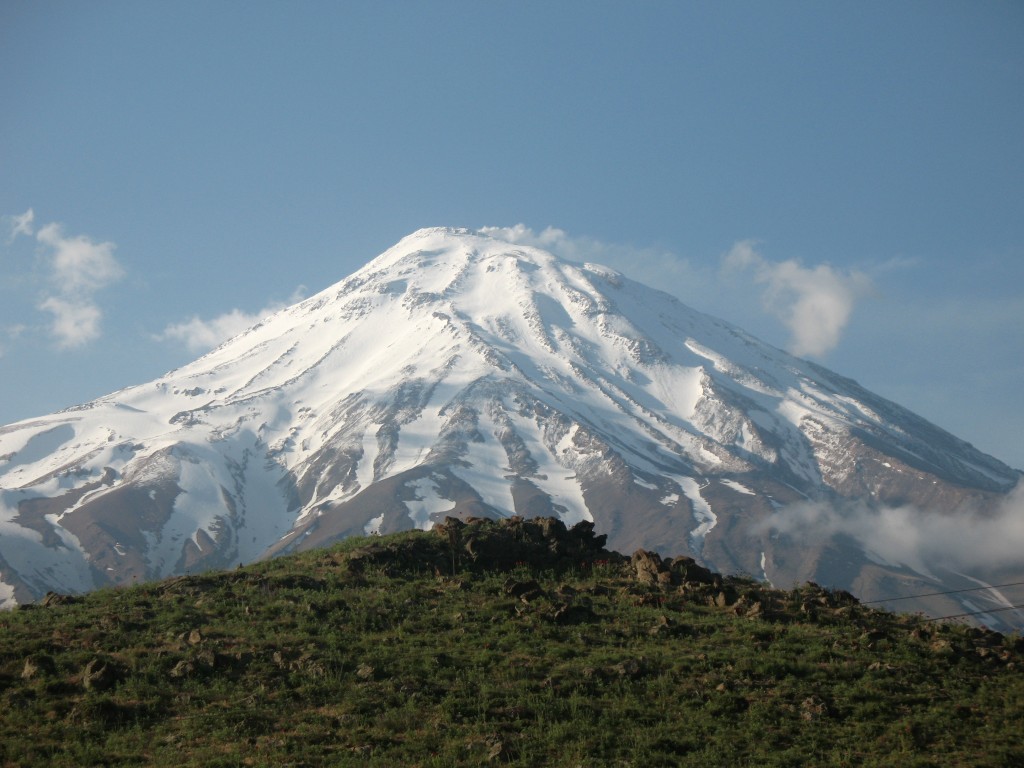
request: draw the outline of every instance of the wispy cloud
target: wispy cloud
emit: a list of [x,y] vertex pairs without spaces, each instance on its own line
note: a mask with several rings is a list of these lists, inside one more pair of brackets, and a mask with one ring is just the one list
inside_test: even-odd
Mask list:
[[253,326],[270,315],[302,299],[306,289],[301,285],[286,302],[273,302],[257,312],[249,313],[239,309],[235,309],[207,320],[194,316],[186,321],[169,325],[159,334],[155,338],[162,341],[172,341],[184,344],[189,351],[202,352],[213,348]]
[[761,528],[774,530],[808,543],[824,541],[835,535],[846,535],[857,541],[866,552],[891,565],[907,567],[927,575],[936,567],[973,573],[981,573],[1009,566],[1019,566],[1024,548],[1024,481],[1014,489],[993,514],[984,515],[967,512],[949,515],[923,511],[910,506],[872,508],[862,503],[850,503],[843,505],[809,502],[786,507],[771,517]]
[[[44,254],[49,266],[48,289],[37,307],[53,315],[49,330],[60,348],[79,347],[97,339],[101,334],[102,311],[94,296],[98,291],[120,279],[125,272],[113,255],[116,246],[110,242],[96,242],[84,235],[65,236],[59,224],[51,223],[39,229],[35,237],[44,248]],[[23,217],[32,214],[31,208]]]
[[24,214],[8,217],[4,217],[5,223],[9,223],[9,227],[8,244],[12,243],[19,235],[24,235],[29,237],[33,236],[34,210],[30,208]]
[[562,258],[577,262],[592,262],[613,268],[632,278],[674,294],[684,301],[716,281],[716,274],[668,250],[620,243],[612,243],[585,236],[572,236],[563,230],[550,226],[539,232],[521,223],[511,227],[482,227],[479,232],[511,242],[545,249]]
[[756,282],[765,286],[762,298],[765,309],[783,323],[791,334],[789,349],[791,354],[821,356],[836,347],[858,301],[872,293],[872,282],[867,275],[859,271],[844,271],[825,264],[807,268],[793,259],[775,263],[757,253],[754,241],[745,240],[737,243],[723,256],[722,263],[727,274],[752,270]]

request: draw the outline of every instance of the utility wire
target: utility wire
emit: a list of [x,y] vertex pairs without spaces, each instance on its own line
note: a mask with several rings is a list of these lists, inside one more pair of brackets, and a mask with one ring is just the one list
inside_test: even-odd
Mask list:
[[1005,611],[1024,608],[1024,604],[997,608],[993,609],[976,611],[948,616],[922,618],[921,622],[929,622],[940,621],[948,619],[967,617]]
[[870,601],[861,601],[862,605],[903,600],[968,592],[979,591],[1022,585],[1024,585],[1024,582],[1013,583],[961,589],[899,597],[878,599]]

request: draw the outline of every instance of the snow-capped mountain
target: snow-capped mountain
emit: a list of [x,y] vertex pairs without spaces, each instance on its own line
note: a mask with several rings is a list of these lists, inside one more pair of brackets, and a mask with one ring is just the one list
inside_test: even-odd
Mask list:
[[870,598],[936,575],[882,561],[838,536],[810,546],[771,531],[772,515],[798,501],[855,499],[867,504],[913,505],[939,514],[991,508],[1017,484],[1020,474],[904,409],[821,367],[788,354],[602,266],[565,262],[548,253],[466,230],[428,229],[414,233],[340,283],[274,315],[184,368],[78,407],[0,428],[0,598],[10,604],[32,600],[49,590],[78,591],[249,561],[358,534],[429,527],[446,516],[557,515],[568,523],[592,519],[616,549],[652,548],[668,554],[691,554],[719,571],[742,571],[780,584],[809,579],[850,587]]

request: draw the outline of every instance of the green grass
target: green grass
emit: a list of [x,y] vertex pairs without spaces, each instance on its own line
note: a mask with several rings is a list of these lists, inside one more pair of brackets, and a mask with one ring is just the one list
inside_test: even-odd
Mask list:
[[[734,606],[709,605],[717,588],[642,584],[627,561],[521,564],[507,572],[462,560],[441,535],[417,533],[347,542],[333,549],[287,557],[233,571],[98,592],[65,604],[0,614],[0,765],[101,766],[451,766],[496,764],[570,766],[1007,766],[1024,764],[1024,682],[1020,639],[866,609],[812,586],[790,592],[768,591],[748,580],[727,579],[721,587],[766,607],[758,616],[740,616]],[[536,580],[541,590],[525,601],[508,594],[508,582]],[[815,614],[800,609],[810,600],[820,601]]]

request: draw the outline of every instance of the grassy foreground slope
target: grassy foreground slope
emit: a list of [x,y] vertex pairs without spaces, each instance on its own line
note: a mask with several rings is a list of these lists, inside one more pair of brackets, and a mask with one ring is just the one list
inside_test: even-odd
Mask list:
[[228,572],[181,578],[77,598],[50,597],[47,604],[0,615],[0,766],[316,766],[339,765],[408,766],[514,765],[531,766],[1024,766],[1024,644],[1019,638],[871,610],[847,595],[809,586],[784,593],[753,582],[711,574],[684,557],[667,561],[643,551],[629,558],[606,552],[587,524],[567,530],[558,521],[449,522],[433,531],[347,541],[335,548],[281,558]]

